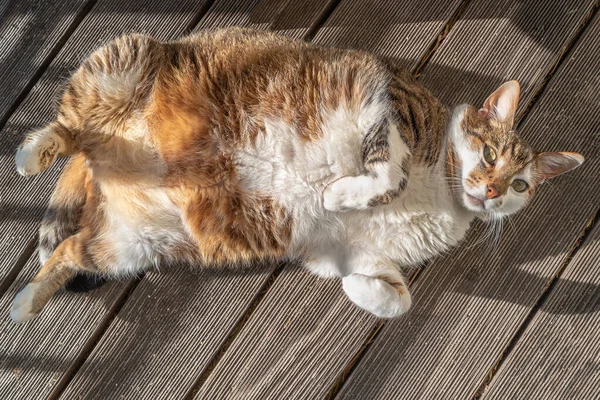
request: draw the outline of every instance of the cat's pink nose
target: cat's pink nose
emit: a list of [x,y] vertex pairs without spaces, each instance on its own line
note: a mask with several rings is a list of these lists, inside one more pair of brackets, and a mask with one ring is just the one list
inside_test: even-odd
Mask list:
[[492,199],[496,198],[500,196],[500,192],[497,186],[493,184],[489,184],[488,186],[487,184],[487,191],[486,195],[487,199]]

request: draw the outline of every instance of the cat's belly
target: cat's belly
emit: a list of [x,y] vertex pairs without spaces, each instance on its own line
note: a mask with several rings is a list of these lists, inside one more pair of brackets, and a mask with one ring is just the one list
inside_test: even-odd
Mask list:
[[158,266],[162,263],[178,259],[185,259],[194,249],[194,244],[183,223],[180,210],[173,204],[165,191],[160,189],[129,190],[121,188],[118,193],[110,190],[104,190],[105,200],[103,209],[106,220],[105,232],[100,237],[101,241],[106,241],[113,254],[114,263],[109,263],[107,272],[120,275],[127,274],[134,274],[152,266]]

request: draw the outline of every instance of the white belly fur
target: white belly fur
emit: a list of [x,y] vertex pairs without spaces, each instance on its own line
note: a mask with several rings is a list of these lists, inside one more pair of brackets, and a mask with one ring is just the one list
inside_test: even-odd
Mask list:
[[[360,271],[361,266],[347,261],[349,253],[360,253],[372,260],[391,260],[402,265],[413,265],[445,251],[462,239],[469,227],[472,217],[455,202],[448,190],[442,170],[439,166],[430,167],[419,165],[412,166],[407,186],[400,198],[390,204],[363,211],[331,213],[323,208],[322,193],[326,185],[343,176],[357,175],[361,169],[360,136],[356,131],[358,125],[341,117],[330,123],[323,139],[312,143],[302,142],[290,127],[281,123],[270,123],[254,145],[248,147],[236,154],[238,173],[247,189],[256,192],[273,197],[293,213],[294,223],[292,238],[291,255],[310,258],[313,254],[325,260],[317,266],[308,267],[321,276],[342,276]],[[310,249],[311,254],[306,254],[306,249]]]

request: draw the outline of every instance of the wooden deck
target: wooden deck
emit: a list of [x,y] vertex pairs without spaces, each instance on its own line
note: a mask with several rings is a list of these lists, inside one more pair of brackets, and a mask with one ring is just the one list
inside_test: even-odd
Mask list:
[[[600,1],[585,0],[479,0],[179,0],[0,0],[0,255],[0,399],[568,399],[600,399],[600,224],[596,225],[600,206]],[[415,274],[412,284],[414,307],[405,317],[391,321],[378,320],[353,306],[344,296],[339,281],[320,280],[296,266],[269,266],[243,272],[165,270],[126,282],[114,282],[88,294],[59,293],[36,320],[16,326],[7,315],[13,297],[39,268],[35,246],[36,231],[61,165],[28,180],[16,175],[13,152],[27,130],[51,121],[62,82],[92,49],[121,33],[142,32],[167,40],[197,30],[236,25],[269,29],[324,45],[366,49],[401,61],[449,105],[464,102],[480,103],[502,81],[515,78],[523,84],[518,129],[535,147],[547,150],[570,150],[585,153],[587,160],[580,169],[545,186],[532,206],[506,225],[500,243],[482,242],[476,234],[486,228],[478,223],[464,245]]]

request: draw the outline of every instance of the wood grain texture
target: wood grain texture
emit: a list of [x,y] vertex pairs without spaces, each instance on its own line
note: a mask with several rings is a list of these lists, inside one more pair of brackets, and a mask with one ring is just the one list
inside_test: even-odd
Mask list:
[[0,391],[2,399],[42,399],[48,396],[82,349],[96,326],[103,321],[124,286],[121,282],[115,282],[88,294],[77,294],[61,292],[54,297],[36,320],[23,324],[16,324],[8,317],[8,311],[15,295],[35,274],[40,267],[36,251],[29,260],[14,283],[0,300],[0,309],[2,313],[0,320],[0,341],[2,348],[0,355]]
[[47,1],[25,0],[9,0],[0,2],[0,94],[0,121],[4,120],[14,103],[32,83],[38,73],[60,48],[63,39],[67,37],[87,11],[88,5],[93,1],[87,0],[51,0]]
[[[194,272],[184,268],[170,271],[166,268],[157,273],[147,275],[130,297],[115,322],[106,332],[61,397],[67,399],[75,398],[96,399],[117,398],[180,399],[193,389],[196,380],[219,353],[221,347],[273,272],[275,265],[270,265],[243,271],[200,271]],[[216,1],[194,30],[211,29],[232,25],[265,28],[271,25],[270,20],[285,19],[286,9],[268,6],[260,2],[244,2]],[[294,8],[298,21],[302,21],[303,31],[312,25],[311,17],[319,14],[320,7],[308,9],[304,15]],[[297,29],[292,29],[291,33],[303,36]]]
[[210,10],[197,26],[195,30],[206,29],[212,29],[233,26],[242,26],[256,29],[271,30],[299,39],[303,38],[317,17],[327,4],[327,0],[284,1],[280,0],[250,0],[246,1],[232,0],[216,1]]
[[[600,358],[600,225],[597,225],[571,261],[512,352],[500,368],[483,397],[487,399],[521,398],[534,399],[591,399],[600,398],[600,376],[597,371]],[[600,108],[600,73],[597,67],[600,63],[600,55],[597,50],[600,43],[600,14],[584,34],[581,41],[568,60],[551,81],[546,93],[540,101],[539,108],[545,112],[535,119],[546,126],[558,125],[552,131],[580,137],[582,131],[596,132],[595,141],[591,143],[597,150],[600,146]],[[594,170],[598,174],[598,159],[588,158],[585,163],[596,163]],[[595,201],[598,208],[597,197],[590,197],[589,201]],[[574,105],[565,104],[566,99]]]
[[[338,398],[351,399],[407,398],[412,399],[450,398],[469,398],[473,396],[553,277],[564,261],[600,203],[600,191],[596,183],[600,167],[600,147],[598,143],[598,93],[591,84],[594,79],[582,84],[586,92],[570,91],[566,85],[560,93],[551,85],[520,127],[521,134],[540,150],[571,150],[585,153],[587,160],[580,170],[556,179],[539,191],[533,205],[506,224],[500,242],[484,241],[480,238],[488,228],[478,222],[462,246],[428,267],[417,280],[413,292],[414,307],[406,317],[388,323],[340,392]],[[494,45],[499,54],[490,53],[492,47],[482,46],[483,56],[479,58],[469,47],[473,40],[457,31],[451,33],[440,50],[446,53],[456,72],[438,65],[444,65],[440,53],[435,55],[430,66],[425,72],[427,83],[447,82],[436,87],[446,101],[459,101],[464,98],[484,100],[486,83],[465,79],[464,71],[477,70],[474,66],[486,59],[492,69],[503,70],[495,63],[512,62],[512,49],[521,45],[513,39],[504,46]],[[564,26],[560,31],[546,30],[553,38],[536,37],[553,56],[528,59],[519,70],[540,76],[538,71],[546,69],[561,52],[562,44],[572,33],[592,6],[591,2],[568,5],[572,13],[553,13],[544,8],[528,15],[529,29],[537,32],[546,26]],[[477,38],[484,32],[496,32],[493,36],[512,36],[490,28],[488,24],[501,24],[511,33],[515,28],[507,22],[520,17],[487,19],[475,18],[485,15],[489,7],[484,7],[485,11],[470,10],[465,18],[481,23],[481,29],[468,28]],[[453,91],[444,89],[455,81],[459,82]],[[523,31],[523,40],[528,43],[532,36]],[[556,74],[551,82],[557,82],[564,75]],[[510,13],[514,8],[505,4],[503,8]],[[584,62],[579,68],[593,68]],[[560,10],[565,2],[556,2]],[[555,95],[554,102],[546,100]],[[459,22],[455,28],[462,29]]]
[[266,274],[264,269],[255,271],[208,271],[192,273],[187,267],[163,269],[159,272],[148,273],[132,294],[114,322],[102,337],[100,341],[64,392],[60,399],[120,399],[182,399],[190,389],[196,378],[206,366],[264,282]]
[[315,43],[338,47],[360,49],[375,52],[383,56],[393,58],[409,69],[414,68],[453,13],[461,4],[461,0],[443,1],[438,0],[410,1],[381,0],[377,1],[343,0],[337,7],[313,39]]

